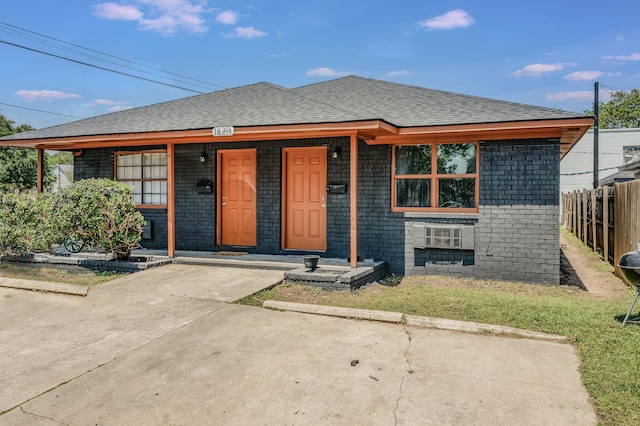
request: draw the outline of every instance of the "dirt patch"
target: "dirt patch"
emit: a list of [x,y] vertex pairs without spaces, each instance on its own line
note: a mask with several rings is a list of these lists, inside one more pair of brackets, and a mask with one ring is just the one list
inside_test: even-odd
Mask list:
[[560,232],[561,260],[561,283],[567,285],[575,285],[585,289],[594,296],[604,298],[610,298],[617,297],[628,290],[627,285],[620,279],[613,274],[613,266],[607,266],[595,253],[588,253],[586,248],[581,243],[570,236]]
[[110,272],[97,272],[92,270],[88,270],[71,265],[55,265],[19,263],[0,261],[0,279],[7,278],[52,282],[85,285],[96,285],[122,276],[125,274]]

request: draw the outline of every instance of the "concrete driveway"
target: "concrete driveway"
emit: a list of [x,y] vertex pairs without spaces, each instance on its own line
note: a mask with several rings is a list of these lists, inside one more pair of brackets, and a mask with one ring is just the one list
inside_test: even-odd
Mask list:
[[343,424],[347,425],[430,424],[595,424],[595,417],[577,371],[578,361],[572,346],[560,343],[467,334],[263,309],[224,303],[280,280],[283,272],[172,265],[145,271],[91,289],[86,298],[0,288],[0,424],[24,425],[223,424]]

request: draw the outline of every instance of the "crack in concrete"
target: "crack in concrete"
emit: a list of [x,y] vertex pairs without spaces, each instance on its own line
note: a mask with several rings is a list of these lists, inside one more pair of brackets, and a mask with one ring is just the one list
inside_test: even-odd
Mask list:
[[393,411],[394,421],[395,426],[398,424],[397,413],[400,403],[404,396],[403,390],[405,381],[408,376],[414,373],[413,368],[412,370],[411,362],[408,356],[411,349],[412,341],[412,336],[410,331],[406,327],[404,330],[408,340],[407,346],[404,352],[404,356],[408,369],[406,374],[402,378],[400,384],[399,391],[399,395],[396,400],[396,404]]
[[57,419],[41,415],[27,411],[21,406],[19,406],[20,409],[22,413],[28,415],[45,419],[55,422],[61,425],[70,426],[72,426],[70,424],[57,420]]

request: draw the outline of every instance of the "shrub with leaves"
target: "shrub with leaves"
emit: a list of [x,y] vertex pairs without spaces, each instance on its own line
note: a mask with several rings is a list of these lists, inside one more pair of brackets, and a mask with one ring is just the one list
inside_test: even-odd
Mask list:
[[44,194],[3,194],[0,199],[0,255],[7,254],[27,254],[35,251],[48,250],[54,238],[50,231],[49,224],[51,195]]
[[107,179],[85,179],[74,183],[70,186],[54,194],[51,203],[51,229],[59,242],[66,236],[70,235],[87,243],[102,247],[117,259],[127,259],[134,248],[138,246],[141,238],[144,219],[142,215],[137,211],[131,194],[132,190],[128,185]]

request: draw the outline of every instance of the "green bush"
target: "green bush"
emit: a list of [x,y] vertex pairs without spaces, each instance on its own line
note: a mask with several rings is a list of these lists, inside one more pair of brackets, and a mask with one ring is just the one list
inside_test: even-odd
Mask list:
[[86,179],[77,182],[53,195],[51,202],[51,232],[59,242],[67,235],[71,235],[82,240],[87,243],[102,247],[117,259],[127,259],[134,248],[138,246],[141,237],[144,220],[143,216],[137,211],[131,194],[132,190],[128,185],[107,179]]
[[6,254],[27,254],[36,251],[46,251],[54,244],[62,244],[65,237],[69,235],[81,240],[88,246],[99,246],[118,259],[125,259],[129,257],[133,248],[137,247],[141,238],[144,220],[141,214],[137,211],[131,195],[131,187],[108,179],[88,179],[77,182],[54,194],[5,194],[0,197],[0,256]]
[[49,224],[51,195],[47,194],[3,194],[0,199],[0,255],[7,254],[26,254],[36,251],[47,250],[54,238],[50,231]]

